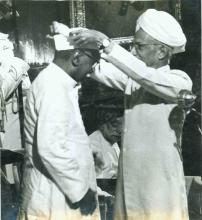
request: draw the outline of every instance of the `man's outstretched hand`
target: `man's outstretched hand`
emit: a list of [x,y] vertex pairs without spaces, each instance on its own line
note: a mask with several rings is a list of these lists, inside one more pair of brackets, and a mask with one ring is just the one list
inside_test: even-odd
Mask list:
[[85,47],[87,45],[93,45],[97,47],[98,49],[101,46],[104,39],[108,39],[108,37],[104,34],[98,31],[94,30],[90,30],[86,29],[87,30],[79,30],[71,31],[70,34],[71,39],[78,45],[81,47]]

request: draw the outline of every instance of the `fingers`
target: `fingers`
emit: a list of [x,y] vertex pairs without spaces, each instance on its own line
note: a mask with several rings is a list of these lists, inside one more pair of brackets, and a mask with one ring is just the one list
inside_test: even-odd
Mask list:
[[87,37],[85,36],[86,34],[86,30],[73,30],[75,31],[71,31],[69,35],[71,40],[76,44],[79,46],[85,46],[87,43]]
[[73,30],[70,32],[70,36],[75,36],[79,34],[85,30]]
[[74,41],[77,45],[81,46],[85,46],[88,42],[88,38],[82,35],[84,34],[80,33],[77,32],[76,35],[71,36],[71,40]]
[[47,33],[46,38],[49,39],[53,40],[54,38],[54,37],[48,34]]

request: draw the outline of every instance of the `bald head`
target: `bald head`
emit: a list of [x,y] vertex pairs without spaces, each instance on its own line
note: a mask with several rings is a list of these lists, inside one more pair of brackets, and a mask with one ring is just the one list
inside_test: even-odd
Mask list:
[[98,51],[89,49],[71,49],[73,50],[56,51],[55,53],[55,57],[53,62],[61,68],[76,81],[81,81],[85,75],[92,72],[92,67],[97,60],[98,60],[100,55],[99,55]]

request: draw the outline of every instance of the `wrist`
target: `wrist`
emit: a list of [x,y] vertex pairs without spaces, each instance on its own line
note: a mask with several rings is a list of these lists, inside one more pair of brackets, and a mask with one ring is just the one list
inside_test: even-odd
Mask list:
[[113,43],[109,38],[104,38],[102,41],[102,42],[99,48],[100,52],[105,52],[106,54],[110,53],[112,49],[114,44]]
[[109,46],[104,49],[103,52],[107,54],[111,53],[112,49],[113,51],[114,46],[114,42],[110,41],[110,42]]
[[109,46],[110,42],[109,38],[103,38],[105,39],[101,39],[101,44],[99,48],[101,50],[102,50]]

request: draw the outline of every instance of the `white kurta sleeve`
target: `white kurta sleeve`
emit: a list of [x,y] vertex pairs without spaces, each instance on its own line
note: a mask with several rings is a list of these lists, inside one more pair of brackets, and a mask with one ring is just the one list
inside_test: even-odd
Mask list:
[[130,77],[147,90],[152,93],[158,96],[173,102],[176,102],[179,91],[185,89],[190,91],[192,88],[192,82],[188,75],[182,71],[178,70],[170,70],[169,73],[162,71],[161,68],[157,69],[147,67],[145,63],[135,57],[129,52],[120,46],[115,44],[111,52],[108,54],[103,53],[102,56],[103,58],[114,65]]
[[2,89],[5,100],[6,99],[10,96],[13,91],[17,88],[21,81],[26,81],[26,89],[28,89],[29,88],[31,83],[30,82],[27,71],[29,70],[29,66],[26,62],[19,58],[15,57],[13,57],[10,61],[9,67],[8,68],[6,72],[0,73],[3,79],[2,80]]
[[[125,91],[127,85],[130,78],[119,69],[112,64],[102,59],[101,59],[99,64],[95,65],[95,66],[93,69],[94,71],[90,78],[92,78],[99,82],[100,82],[112,88],[118,89],[122,91]],[[134,80],[133,83],[132,87],[136,87],[136,83]]]
[[57,185],[67,198],[72,202],[76,202],[80,201],[87,191],[89,187],[89,181],[83,178],[83,174],[81,176],[78,162],[79,158],[76,157],[75,146],[74,140],[70,137],[69,133],[71,129],[75,129],[75,133],[77,129],[71,126],[72,120],[76,120],[74,116],[74,105],[70,96],[73,94],[69,94],[68,88],[63,85],[57,86],[57,82],[53,82],[55,90],[50,86],[40,93],[42,93],[37,109],[38,120],[37,125],[37,142],[38,152],[42,162],[49,173]]

